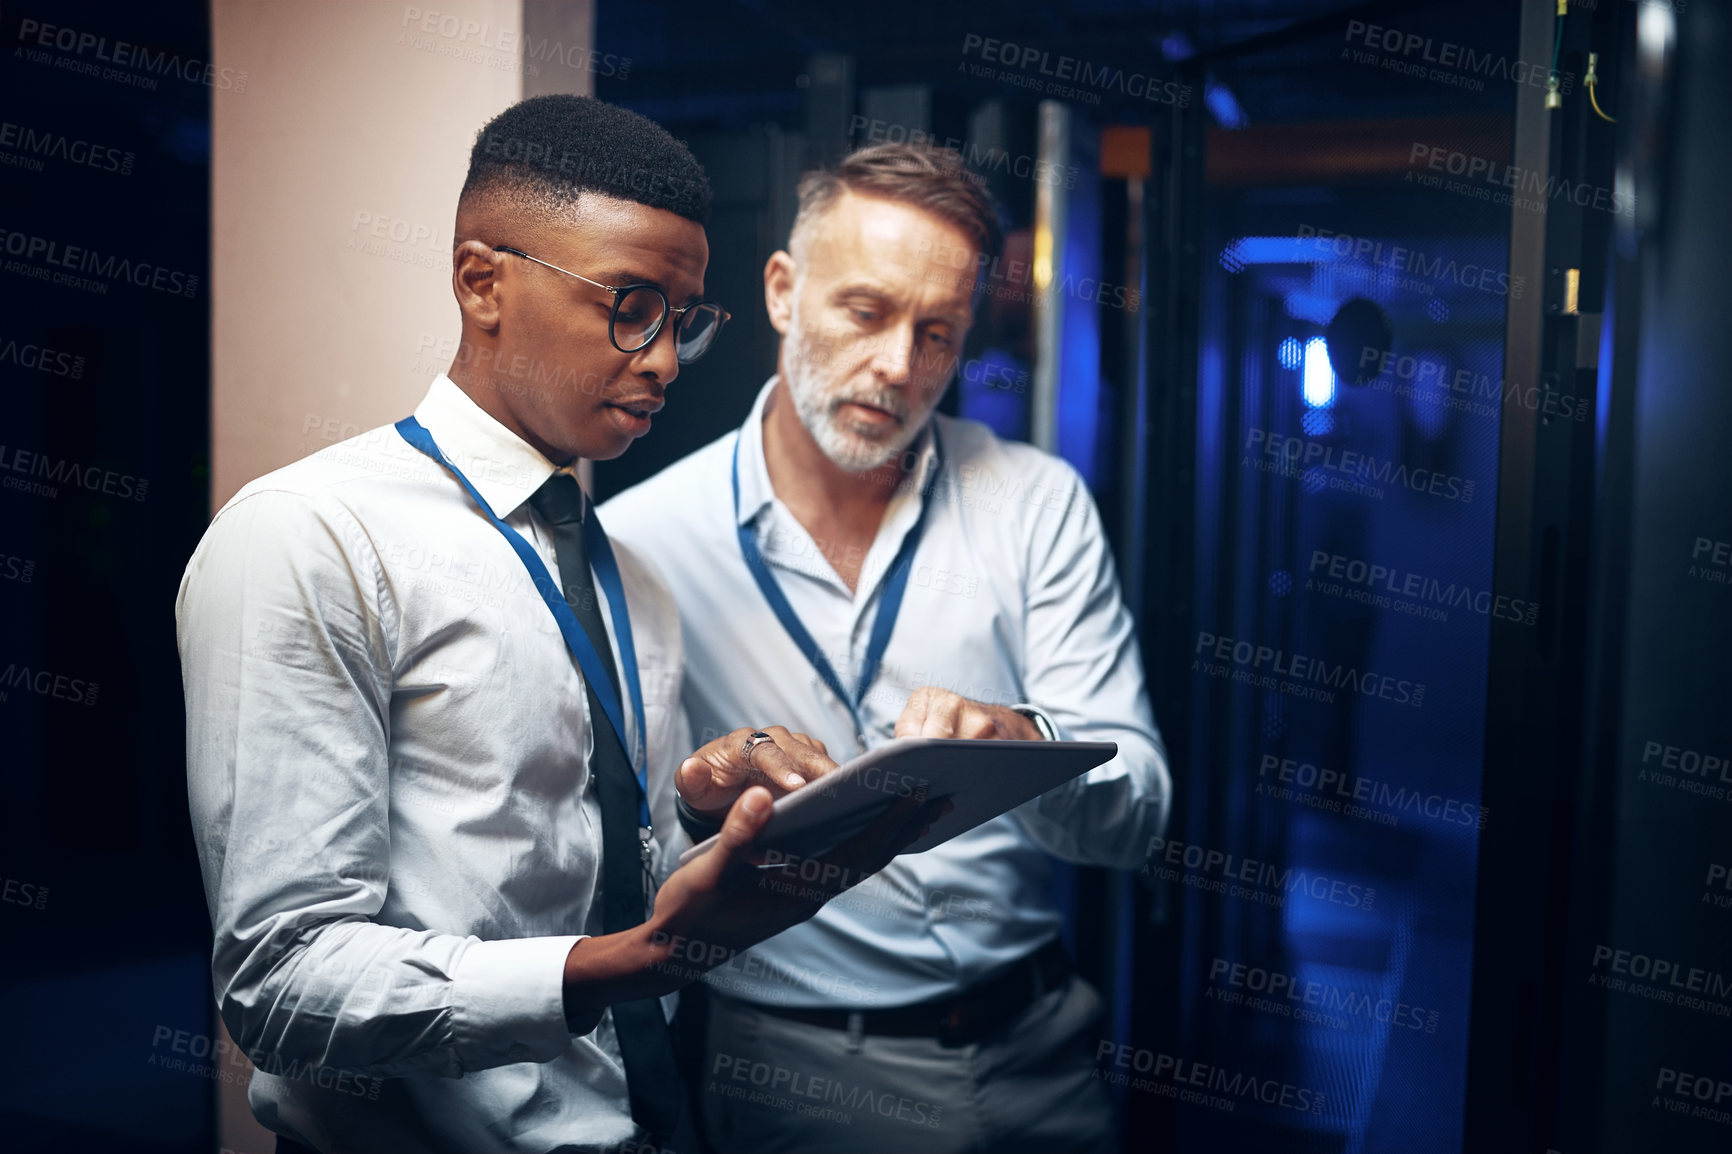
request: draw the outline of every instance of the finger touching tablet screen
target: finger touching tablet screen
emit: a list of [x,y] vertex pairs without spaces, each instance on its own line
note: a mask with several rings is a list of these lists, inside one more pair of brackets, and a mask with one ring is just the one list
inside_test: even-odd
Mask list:
[[[944,843],[1112,759],[1117,753],[1117,743],[898,738],[863,754],[816,781],[777,800],[768,823],[755,845],[801,857],[821,856],[864,828],[882,811],[903,797],[950,798],[955,808],[933,822],[930,831],[903,852],[919,853]],[[682,865],[708,851],[716,840],[714,836],[688,850],[680,859]]]

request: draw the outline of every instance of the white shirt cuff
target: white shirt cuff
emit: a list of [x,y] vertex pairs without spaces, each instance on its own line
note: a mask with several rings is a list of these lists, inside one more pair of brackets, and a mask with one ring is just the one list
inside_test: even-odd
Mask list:
[[456,1052],[465,1071],[515,1063],[548,1061],[567,1050],[571,1041],[564,1014],[563,983],[565,961],[579,935],[470,942],[457,963],[454,980],[453,1034]]
[[1030,718],[1045,740],[1065,740],[1059,728],[1045,711],[1034,705],[1027,703],[1019,703],[1009,707],[1015,711],[1021,713]]

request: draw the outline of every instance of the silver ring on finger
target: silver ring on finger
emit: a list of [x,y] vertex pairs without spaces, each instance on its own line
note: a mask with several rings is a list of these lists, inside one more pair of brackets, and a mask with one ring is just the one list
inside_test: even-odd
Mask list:
[[753,731],[748,737],[741,747],[741,753],[748,767],[755,770],[755,766],[752,761],[753,753],[756,747],[767,742],[774,744],[774,739],[768,734],[762,731]]

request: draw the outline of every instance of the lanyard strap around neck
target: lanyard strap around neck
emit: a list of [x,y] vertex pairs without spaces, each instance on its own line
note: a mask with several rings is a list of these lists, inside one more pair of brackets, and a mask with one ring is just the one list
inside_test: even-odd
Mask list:
[[554,618],[566,644],[635,769],[639,791],[640,825],[650,827],[647,796],[646,722],[632,632],[623,584],[611,545],[593,508],[587,509],[583,522],[584,542],[593,571],[605,595],[619,652],[622,680],[631,699],[638,741],[628,741],[622,708],[602,660],[533,545],[495,514],[463,472],[444,456],[430,433],[412,415],[394,425],[405,441],[440,464],[456,478],[479,509],[516,552]]
[[864,743],[866,731],[860,711],[894,630],[931,503],[932,490],[944,461],[936,423],[932,424],[934,462],[921,491],[919,515],[902,542],[881,587],[879,603],[854,694],[848,692],[818,644],[793,609],[762,554],[753,525],[740,521],[739,447],[744,431],[736,437],[731,472],[734,515],[742,557],[767,603],[795,645],[850,714],[859,740]]

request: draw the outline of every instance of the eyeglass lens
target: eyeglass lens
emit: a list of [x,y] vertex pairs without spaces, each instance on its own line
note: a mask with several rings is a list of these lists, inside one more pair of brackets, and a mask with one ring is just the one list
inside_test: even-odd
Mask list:
[[683,313],[675,333],[677,359],[683,363],[691,363],[706,353],[721,329],[722,312],[719,306],[705,301]]
[[635,351],[646,345],[658,330],[666,315],[667,305],[665,297],[652,286],[640,286],[625,292],[619,299],[613,318],[613,339],[618,347],[626,351]]

